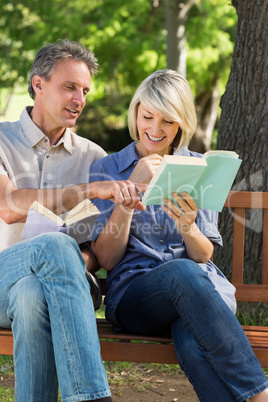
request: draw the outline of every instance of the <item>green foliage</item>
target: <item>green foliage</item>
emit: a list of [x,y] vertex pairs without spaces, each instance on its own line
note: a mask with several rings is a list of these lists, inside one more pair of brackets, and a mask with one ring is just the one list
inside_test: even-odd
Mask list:
[[[37,50],[46,43],[62,38],[80,41],[84,45],[91,48],[99,59],[100,72],[93,82],[89,97],[90,101],[78,123],[78,133],[102,145],[107,150],[115,151],[132,141],[128,136],[127,123],[127,109],[133,93],[141,81],[156,69],[166,68],[166,46],[165,1],[145,0],[133,0],[129,2],[122,0],[74,0],[70,1],[56,0],[41,1],[37,0],[0,0],[1,11],[0,18],[0,91],[4,88],[12,88],[16,83],[26,82],[30,67]],[[222,92],[228,76],[235,32],[236,20],[235,10],[227,0],[196,0],[196,4],[191,10],[186,26],[186,36],[188,53],[187,64],[188,78],[196,97],[209,90],[217,80]]]

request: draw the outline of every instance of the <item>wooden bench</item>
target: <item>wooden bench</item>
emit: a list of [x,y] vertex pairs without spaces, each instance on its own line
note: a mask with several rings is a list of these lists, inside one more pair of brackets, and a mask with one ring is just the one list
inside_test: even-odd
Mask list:
[[[268,302],[268,193],[252,192],[230,192],[224,207],[233,209],[233,244],[232,267],[232,283],[236,286],[237,290],[236,296],[238,301],[261,302]],[[100,339],[103,360],[112,361],[139,362],[149,363],[178,364],[174,351],[170,335],[153,337],[132,335],[134,334],[115,333],[109,323],[104,319],[97,319],[98,330]],[[263,247],[262,280],[262,284],[243,284],[244,250],[245,228],[245,213],[246,209],[256,209],[254,208],[263,210]],[[268,327],[242,326],[255,353],[263,367],[268,368]],[[0,354],[12,355],[13,351],[13,339],[11,330],[0,329]],[[102,278],[101,285],[105,294],[105,283]],[[245,246],[253,247],[253,244]]]

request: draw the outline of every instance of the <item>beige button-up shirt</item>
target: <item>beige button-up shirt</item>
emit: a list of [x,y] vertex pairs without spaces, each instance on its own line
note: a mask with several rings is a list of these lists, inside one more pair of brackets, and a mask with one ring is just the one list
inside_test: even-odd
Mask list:
[[[6,122],[0,123],[0,174],[8,177],[17,189],[25,188],[34,189],[38,189],[61,188],[89,182],[89,172],[91,164],[95,161],[105,156],[106,152],[96,144],[88,140],[77,135],[67,128],[63,136],[56,145],[50,146],[50,142],[48,138],[35,124],[32,120],[29,115],[30,108],[25,108],[22,113],[18,122]],[[0,251],[5,249],[22,240],[21,235],[24,223],[18,223],[7,225],[0,217]]]

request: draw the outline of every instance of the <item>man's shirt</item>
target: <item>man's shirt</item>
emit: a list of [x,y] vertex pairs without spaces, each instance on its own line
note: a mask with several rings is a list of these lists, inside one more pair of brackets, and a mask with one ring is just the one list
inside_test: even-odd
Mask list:
[[[45,135],[31,119],[29,113],[32,108],[25,108],[22,113],[18,122],[6,122],[0,123],[0,175],[6,175],[17,189],[47,189],[69,187],[77,184],[89,182],[89,173],[91,164],[95,161],[105,156],[106,152],[96,144],[88,140],[77,135],[67,128],[57,144],[50,146],[49,138]],[[21,235],[24,223],[6,224],[0,217],[0,251],[1,251],[22,240]]]

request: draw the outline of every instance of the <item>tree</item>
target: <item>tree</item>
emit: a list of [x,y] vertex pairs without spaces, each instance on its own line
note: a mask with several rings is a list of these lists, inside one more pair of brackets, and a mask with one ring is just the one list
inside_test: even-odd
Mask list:
[[[43,2],[36,0],[0,0],[0,109],[5,109],[8,90],[18,83],[26,81],[32,61],[37,50],[46,43],[61,38],[67,38],[79,41],[93,50],[98,58],[101,70],[92,83],[89,103],[78,122],[77,129],[81,135],[99,143],[108,151],[116,151],[130,141],[127,126],[127,110],[133,93],[143,79],[157,69],[169,67],[177,69],[176,65],[167,64],[167,52],[171,51],[178,62],[178,55],[184,55],[183,64],[197,101],[197,108],[200,124],[199,130],[201,141],[210,126],[209,144],[217,113],[210,120],[211,110],[216,110],[217,96],[215,88],[221,93],[227,79],[233,46],[235,19],[235,11],[226,3],[230,0],[133,0],[129,3],[125,0],[74,0],[70,1],[58,0],[47,0]],[[165,6],[174,2],[180,21],[180,30],[165,22]],[[175,39],[176,53],[170,46],[172,34]],[[181,37],[180,43],[184,46],[178,46],[177,37],[180,33]]]
[[[229,78],[225,91],[220,104],[222,110],[217,144],[217,148],[234,150],[239,154],[243,161],[235,182],[234,189],[239,190],[262,191],[268,191],[268,102],[267,98],[268,88],[268,27],[267,23],[268,7],[268,0],[232,0],[232,4],[236,9],[238,17],[237,33]],[[260,282],[261,274],[261,254],[262,246],[261,242],[260,223],[263,218],[260,212],[247,216],[247,223],[246,244],[259,244],[259,247],[245,249],[246,274],[245,281]],[[224,252],[219,250],[216,254],[216,262],[228,276],[230,272],[231,252],[231,232],[230,211],[221,215],[220,227],[225,245]]]

